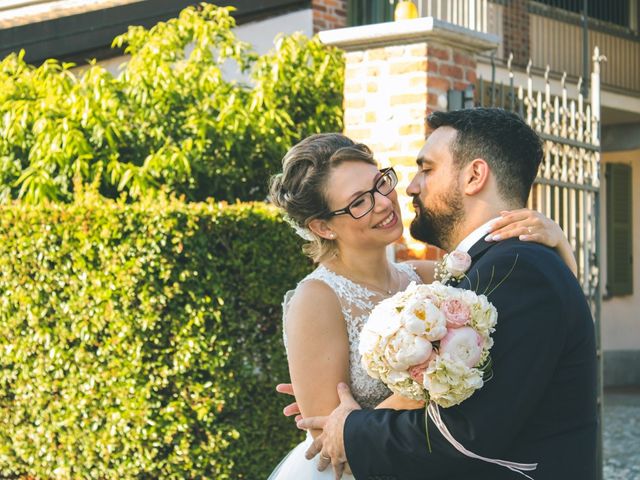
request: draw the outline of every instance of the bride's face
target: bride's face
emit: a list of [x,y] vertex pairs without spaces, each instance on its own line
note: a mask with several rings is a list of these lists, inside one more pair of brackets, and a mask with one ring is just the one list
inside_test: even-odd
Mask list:
[[[370,212],[357,219],[348,213],[331,217],[327,222],[328,226],[335,235],[339,246],[354,246],[361,248],[386,246],[401,237],[403,229],[396,190],[394,189],[386,196],[377,191],[373,191],[374,205]],[[332,211],[344,209],[351,204],[353,213],[358,216],[357,208],[362,208],[362,200],[366,206],[368,200],[363,200],[360,196],[381,182],[382,173],[373,165],[364,162],[354,161],[347,161],[334,168],[329,177],[325,189],[325,193],[329,206]],[[354,200],[358,200],[354,206]]]

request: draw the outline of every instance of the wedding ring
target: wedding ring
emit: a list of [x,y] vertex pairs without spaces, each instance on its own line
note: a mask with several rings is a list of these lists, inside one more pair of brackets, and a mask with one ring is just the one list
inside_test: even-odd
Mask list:
[[532,232],[532,227],[528,226],[530,227],[527,227],[528,233],[531,234]]
[[320,457],[321,459],[327,461],[331,461],[330,457],[328,457],[324,455],[321,452]]

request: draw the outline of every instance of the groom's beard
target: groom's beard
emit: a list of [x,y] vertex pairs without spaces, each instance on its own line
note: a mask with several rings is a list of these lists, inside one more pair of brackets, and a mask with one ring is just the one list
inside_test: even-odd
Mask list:
[[410,225],[410,234],[416,239],[449,251],[454,247],[450,243],[454,230],[464,218],[464,212],[461,195],[456,190],[441,196],[438,203],[443,207],[439,210],[431,210],[425,207],[421,200],[418,196],[414,196],[413,201],[414,205],[418,207],[415,218]]

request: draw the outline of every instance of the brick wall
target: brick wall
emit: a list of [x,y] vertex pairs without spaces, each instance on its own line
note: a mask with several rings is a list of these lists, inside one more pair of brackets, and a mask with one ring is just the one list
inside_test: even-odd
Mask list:
[[506,58],[511,51],[514,55],[513,64],[523,66],[527,64],[530,57],[530,52],[529,48],[530,44],[530,30],[529,15],[527,7],[528,0],[509,0],[506,4],[503,13],[503,46]]
[[347,26],[347,0],[312,0],[313,20],[313,27],[314,33],[321,31],[339,28]]
[[428,81],[427,114],[433,111],[440,110],[447,106],[440,100],[446,97],[448,89],[463,90],[475,84],[476,78],[476,61],[474,55],[451,47],[434,44],[429,44],[427,62],[428,74]]

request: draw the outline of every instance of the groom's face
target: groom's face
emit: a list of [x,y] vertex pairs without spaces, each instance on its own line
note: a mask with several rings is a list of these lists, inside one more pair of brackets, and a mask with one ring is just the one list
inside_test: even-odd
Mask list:
[[455,164],[451,151],[450,145],[455,140],[456,130],[450,127],[440,127],[430,135],[418,155],[417,161],[418,171],[407,189],[407,193],[413,197],[413,204],[416,211],[416,216],[411,225],[410,232],[414,238],[448,250],[452,249],[456,245],[449,244],[454,230],[464,218],[464,212],[460,182],[460,171]]

